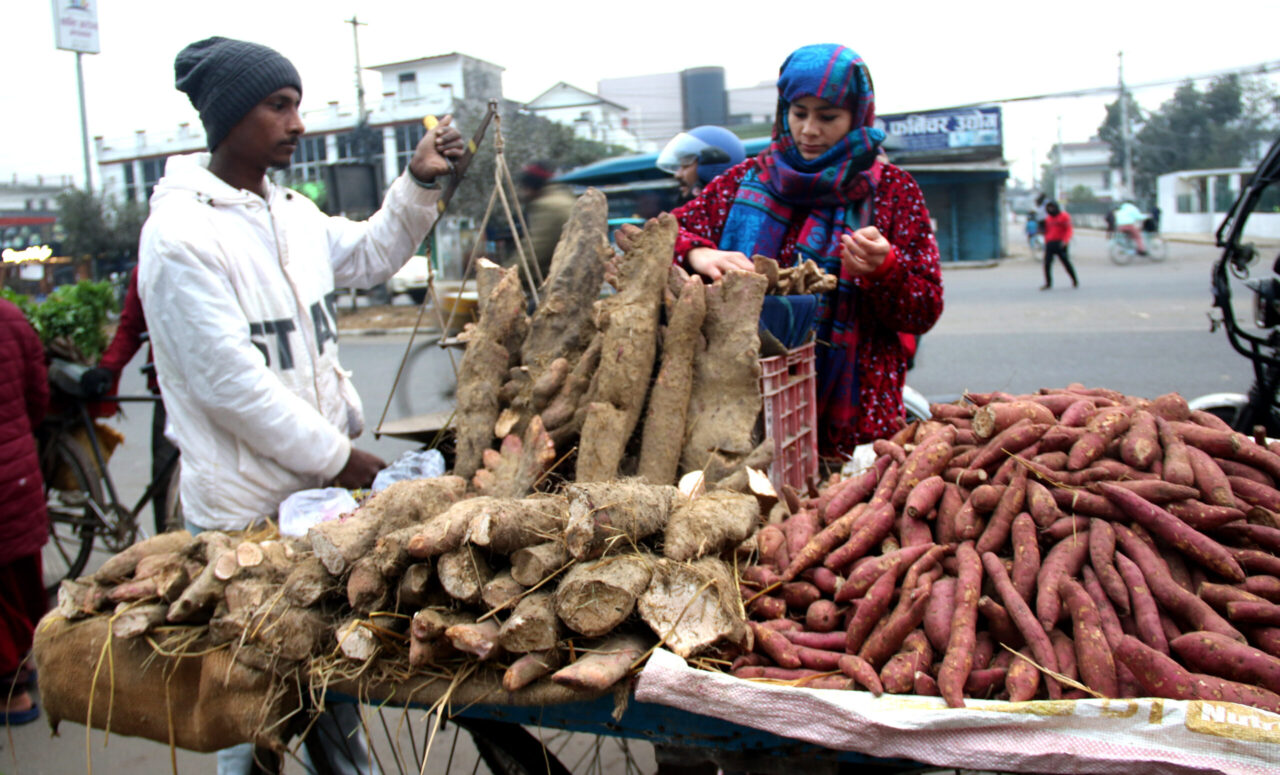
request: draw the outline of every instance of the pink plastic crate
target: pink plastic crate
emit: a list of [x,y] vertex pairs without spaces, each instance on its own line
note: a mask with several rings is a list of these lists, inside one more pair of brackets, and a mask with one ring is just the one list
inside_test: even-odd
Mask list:
[[806,491],[810,482],[815,481],[818,474],[816,400],[815,344],[809,343],[789,351],[786,355],[759,359],[765,433],[774,439],[774,459],[769,472],[770,479],[777,489],[786,483],[801,492]]

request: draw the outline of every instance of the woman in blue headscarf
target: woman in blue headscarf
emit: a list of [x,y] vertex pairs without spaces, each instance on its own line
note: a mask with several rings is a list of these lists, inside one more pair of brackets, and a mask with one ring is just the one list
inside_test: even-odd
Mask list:
[[672,212],[681,224],[675,256],[687,268],[713,280],[732,268],[753,271],[752,254],[774,257],[784,268],[812,258],[825,272],[839,276],[839,286],[821,300],[818,312],[819,447],[825,457],[848,455],[855,445],[893,434],[904,418],[902,395],[907,355],[899,335],[920,335],[929,330],[941,314],[943,294],[937,247],[921,191],[908,172],[876,158],[885,133],[875,126],[874,96],[870,75],[859,55],[844,46],[824,44],[801,47],[783,62],[778,80],[779,100],[770,146],[756,157],[736,165],[707,185],[698,197]]

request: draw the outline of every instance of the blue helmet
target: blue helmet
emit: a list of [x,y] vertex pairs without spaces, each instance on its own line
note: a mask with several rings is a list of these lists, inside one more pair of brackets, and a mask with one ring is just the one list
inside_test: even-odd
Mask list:
[[745,159],[745,149],[741,140],[734,134],[725,128],[713,125],[704,125],[676,135],[659,154],[656,164],[659,168],[673,174],[685,163],[696,160],[698,164],[698,176],[703,185]]

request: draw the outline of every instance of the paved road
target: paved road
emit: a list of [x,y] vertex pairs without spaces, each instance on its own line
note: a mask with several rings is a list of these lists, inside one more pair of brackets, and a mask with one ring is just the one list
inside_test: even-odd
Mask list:
[[[1082,286],[1072,290],[1060,266],[1055,268],[1055,289],[1041,292],[1041,265],[1017,242],[1010,243],[1016,255],[989,268],[945,268],[946,310],[937,327],[924,338],[918,366],[909,375],[909,383],[929,396],[944,396],[966,390],[1023,392],[1077,381],[1149,397],[1176,390],[1189,397],[1215,391],[1244,391],[1252,377],[1247,362],[1229,349],[1224,333],[1208,333],[1209,270],[1216,251],[1204,244],[1172,243],[1168,261],[1117,267],[1108,261],[1100,234],[1084,232],[1071,248]],[[12,753],[0,751],[0,773],[64,773],[85,771],[85,729],[67,724],[63,737],[50,741],[43,722],[14,730]],[[343,344],[344,365],[353,370],[372,427],[385,404],[408,337],[345,337]],[[389,418],[447,408],[453,371],[447,354],[433,349],[414,362],[408,378],[408,405],[393,401]],[[101,734],[94,733],[92,762],[101,772],[149,772],[169,770],[169,749],[158,744],[116,737],[103,749]],[[145,484],[150,413],[144,408],[118,421],[127,439],[111,466],[123,491],[135,498]],[[388,438],[374,440],[367,434],[357,445],[389,459],[417,445]],[[178,763],[182,772],[212,772],[212,757],[178,751]],[[142,390],[138,359],[125,375],[123,392]],[[1246,313],[1250,297],[1241,293],[1240,313]],[[395,729],[399,715],[387,721]]]

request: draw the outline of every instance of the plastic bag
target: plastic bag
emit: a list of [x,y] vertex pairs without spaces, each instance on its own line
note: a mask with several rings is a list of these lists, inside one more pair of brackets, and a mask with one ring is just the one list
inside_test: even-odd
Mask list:
[[406,451],[402,454],[386,468],[377,473],[372,486],[372,492],[377,492],[398,481],[438,477],[445,472],[445,462],[442,454],[436,449]]
[[303,537],[311,527],[323,522],[335,519],[356,509],[357,503],[351,492],[344,488],[332,487],[299,491],[284,499],[279,508],[279,533],[286,536]]

